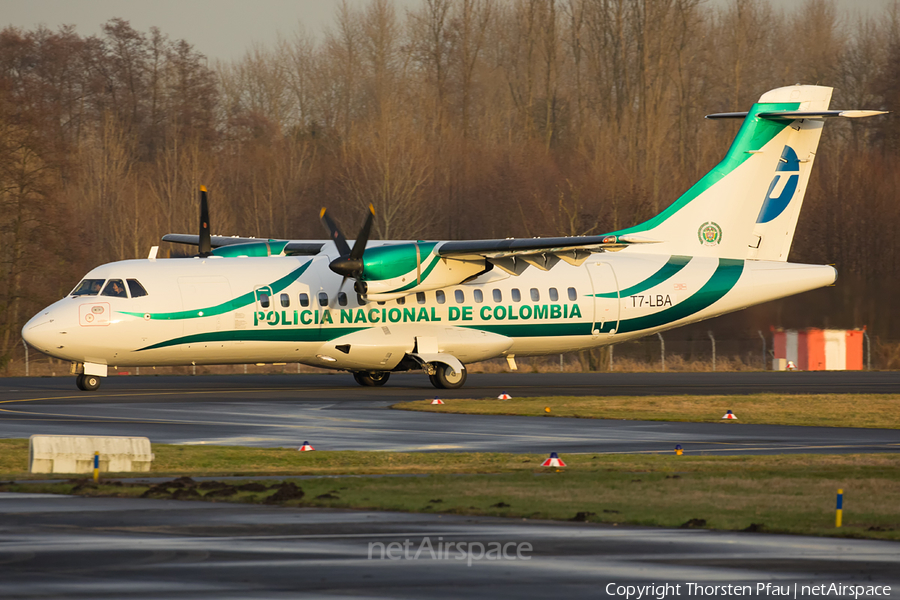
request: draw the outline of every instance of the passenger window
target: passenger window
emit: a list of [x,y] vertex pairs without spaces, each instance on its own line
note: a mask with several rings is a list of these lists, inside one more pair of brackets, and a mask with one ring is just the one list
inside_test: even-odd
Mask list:
[[328,298],[328,294],[324,292],[319,292],[318,295],[318,301],[320,306],[323,307],[327,307],[328,305],[329,300]]
[[456,303],[461,304],[465,302],[465,295],[463,290],[455,290],[455,299]]
[[474,299],[476,303],[482,303],[483,301],[483,294],[482,290],[476,288],[473,292]]
[[445,294],[442,290],[438,290],[437,292],[436,290],[436,300],[438,304],[444,304],[446,300],[445,295]]
[[497,303],[502,302],[502,294],[501,290],[495,288],[492,292],[493,300]]
[[116,297],[127,298],[127,295],[124,284],[121,279],[113,279],[109,280],[101,293],[102,296]]
[[540,294],[538,289],[536,288],[531,288],[530,292],[530,296],[532,301],[536,302],[540,301]]
[[576,291],[574,287],[569,287],[568,290],[568,296],[569,300],[573,301],[577,299],[577,295]]
[[347,306],[348,304],[348,298],[346,293],[342,292],[341,291],[338,295],[338,304],[341,306]]
[[362,306],[366,303],[362,295],[358,294],[356,296],[358,305]]
[[308,307],[310,303],[309,296],[307,293],[301,293],[299,294],[299,298],[300,306],[303,307]]
[[558,301],[559,298],[557,289],[555,288],[550,288],[549,291],[549,297],[551,301]]
[[148,295],[146,291],[140,283],[135,279],[126,279],[130,294],[132,298],[140,297]]
[[104,279],[85,279],[78,284],[71,294],[73,296],[91,296],[99,294],[104,282]]
[[397,298],[396,301],[398,305],[405,305],[406,299],[406,297],[399,297],[401,298]]
[[376,305],[383,306],[386,304],[386,301],[378,301]]
[[283,292],[280,296],[280,300],[281,304],[282,307],[286,308],[290,306],[290,299],[288,294],[284,293]]
[[425,304],[426,300],[426,296],[424,292],[417,292],[416,295],[416,299],[418,304]]
[[262,308],[269,308],[270,304],[270,297],[268,293],[263,292],[259,292],[258,297],[259,303]]
[[515,302],[519,302],[521,301],[521,297],[520,292],[518,288],[513,288],[511,291],[512,300]]

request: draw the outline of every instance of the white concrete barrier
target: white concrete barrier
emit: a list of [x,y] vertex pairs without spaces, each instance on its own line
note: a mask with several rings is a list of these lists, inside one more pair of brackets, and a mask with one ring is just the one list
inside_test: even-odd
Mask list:
[[149,472],[153,456],[149,439],[144,437],[92,436],[34,435],[30,437],[29,452],[29,473],[92,473],[95,450],[100,453],[100,471],[109,472],[126,472],[130,471]]

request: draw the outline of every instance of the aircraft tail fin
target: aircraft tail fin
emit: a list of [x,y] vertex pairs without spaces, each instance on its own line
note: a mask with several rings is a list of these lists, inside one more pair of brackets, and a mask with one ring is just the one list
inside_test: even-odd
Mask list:
[[613,233],[619,235],[641,235],[661,243],[628,248],[633,252],[659,252],[727,258],[783,261],[787,259],[825,119],[832,117],[863,117],[883,113],[879,111],[844,111],[828,110],[832,92],[830,87],[798,85],[775,89],[763,95],[749,112],[710,115],[706,118],[743,118],[743,125],[723,160],[663,212],[642,224]]

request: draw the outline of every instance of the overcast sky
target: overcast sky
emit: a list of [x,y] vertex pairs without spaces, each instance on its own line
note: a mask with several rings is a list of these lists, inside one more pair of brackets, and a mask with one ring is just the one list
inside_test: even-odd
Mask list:
[[[184,39],[209,58],[227,60],[240,57],[252,43],[273,44],[279,32],[286,36],[292,35],[301,23],[309,32],[317,33],[331,24],[337,2],[329,0],[0,0],[0,26],[10,25],[27,29],[43,24],[53,29],[62,24],[74,24],[79,35],[99,34],[101,24],[115,17],[125,18],[137,30],[145,32],[153,25],[173,39]],[[836,0],[839,8],[859,11],[878,11],[894,0]],[[774,5],[787,8],[799,5],[802,0],[770,0]],[[394,0],[398,9],[417,6],[422,0]],[[364,6],[368,0],[348,0],[351,5]],[[727,0],[707,0],[714,5]]]

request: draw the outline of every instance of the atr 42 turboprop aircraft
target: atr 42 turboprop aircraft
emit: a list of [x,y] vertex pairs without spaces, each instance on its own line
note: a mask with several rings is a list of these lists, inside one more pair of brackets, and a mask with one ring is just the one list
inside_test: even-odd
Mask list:
[[[724,160],[660,214],[640,225],[598,236],[492,240],[368,242],[371,213],[352,249],[323,208],[321,217],[332,236],[327,241],[298,241],[210,236],[204,189],[201,194],[201,235],[168,234],[162,240],[198,245],[198,257],[157,260],[155,246],[148,259],[115,262],[96,267],[63,299],[46,308],[24,325],[23,338],[32,346],[53,357],[72,361],[79,389],[95,390],[110,366],[296,362],[352,372],[360,385],[384,385],[391,372],[423,369],[437,388],[460,388],[466,380],[465,364],[504,356],[515,369],[515,357],[567,352],[617,343],[832,284],[837,276],[832,266],[787,263],[787,259],[825,118],[873,116],[883,111],[828,110],[832,88],[798,85],[769,91],[746,113],[713,114],[707,118],[739,118],[744,122]],[[346,279],[354,279],[353,294],[344,292]]]

